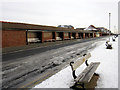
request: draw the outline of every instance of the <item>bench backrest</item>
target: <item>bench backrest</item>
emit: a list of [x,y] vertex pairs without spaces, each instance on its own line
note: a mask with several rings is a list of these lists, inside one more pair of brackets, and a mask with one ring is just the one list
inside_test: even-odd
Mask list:
[[91,54],[89,53],[87,54],[75,62],[71,64],[73,65],[71,66],[73,71],[75,70],[87,60],[91,57]]

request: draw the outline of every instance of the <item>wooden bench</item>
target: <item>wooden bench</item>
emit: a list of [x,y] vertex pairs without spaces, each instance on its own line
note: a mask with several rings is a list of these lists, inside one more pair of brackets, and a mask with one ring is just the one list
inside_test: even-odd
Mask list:
[[117,34],[113,37],[117,38],[119,36]]
[[106,45],[105,43],[106,47],[106,49],[112,49],[112,44],[107,43],[110,41],[106,41]]
[[[75,82],[72,86],[71,88],[72,88],[79,83],[79,85],[81,85],[83,89],[85,89],[84,85],[85,83],[89,83],[91,79],[95,73],[96,70],[100,63],[101,62],[91,62],[89,65],[87,62],[89,57],[90,59],[91,55],[89,52],[88,54],[84,54],[82,58],[74,62],[70,62],[70,65],[72,69],[72,74]],[[83,64],[85,61],[85,63],[87,67],[79,74],[81,75],[76,76],[75,72],[77,68]]]
[[112,37],[112,40],[115,41],[115,38]]

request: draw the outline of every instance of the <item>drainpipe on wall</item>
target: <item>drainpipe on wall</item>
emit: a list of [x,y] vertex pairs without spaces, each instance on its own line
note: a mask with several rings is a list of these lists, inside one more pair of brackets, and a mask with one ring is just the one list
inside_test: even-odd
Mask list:
[[28,45],[28,30],[26,30],[26,45]]

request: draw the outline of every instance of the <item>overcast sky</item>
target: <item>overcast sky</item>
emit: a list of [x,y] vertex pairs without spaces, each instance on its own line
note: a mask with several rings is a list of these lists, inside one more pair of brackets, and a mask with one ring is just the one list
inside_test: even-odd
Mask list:
[[1,11],[0,13],[2,13],[1,16],[0,20],[2,21],[21,22],[35,24],[52,26],[65,25],[71,25],[75,27],[76,28],[88,27],[89,25],[93,25],[97,27],[104,27],[108,28],[109,26],[109,13],[111,13],[111,30],[115,32],[114,28],[117,29],[118,25],[118,1],[120,0],[4,0],[2,1],[1,2]]

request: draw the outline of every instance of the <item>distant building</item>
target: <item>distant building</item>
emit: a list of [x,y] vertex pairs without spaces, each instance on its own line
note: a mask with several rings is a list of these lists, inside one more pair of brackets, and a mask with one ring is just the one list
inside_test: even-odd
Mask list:
[[111,35],[111,31],[110,31],[107,29],[103,27],[96,27],[93,25],[88,26],[90,27],[84,28],[76,28],[80,30],[85,30],[98,32],[108,33],[109,34],[110,33]]
[[84,30],[86,28],[75,28],[79,30]]
[[110,33],[112,32],[107,29],[103,27],[97,27],[98,31],[105,33],[106,33],[110,34],[108,33],[112,34]]
[[75,28],[78,30],[91,31],[96,32],[96,37],[99,37],[100,36],[100,32],[106,35],[108,34],[112,34],[111,31],[110,31],[107,29],[103,27],[96,27],[93,25],[88,26],[90,27],[84,28]]
[[96,27],[92,25],[88,26],[90,27],[83,29],[85,30],[96,31],[97,31]]
[[73,29],[75,28],[71,25],[58,25],[58,27],[69,28]]

